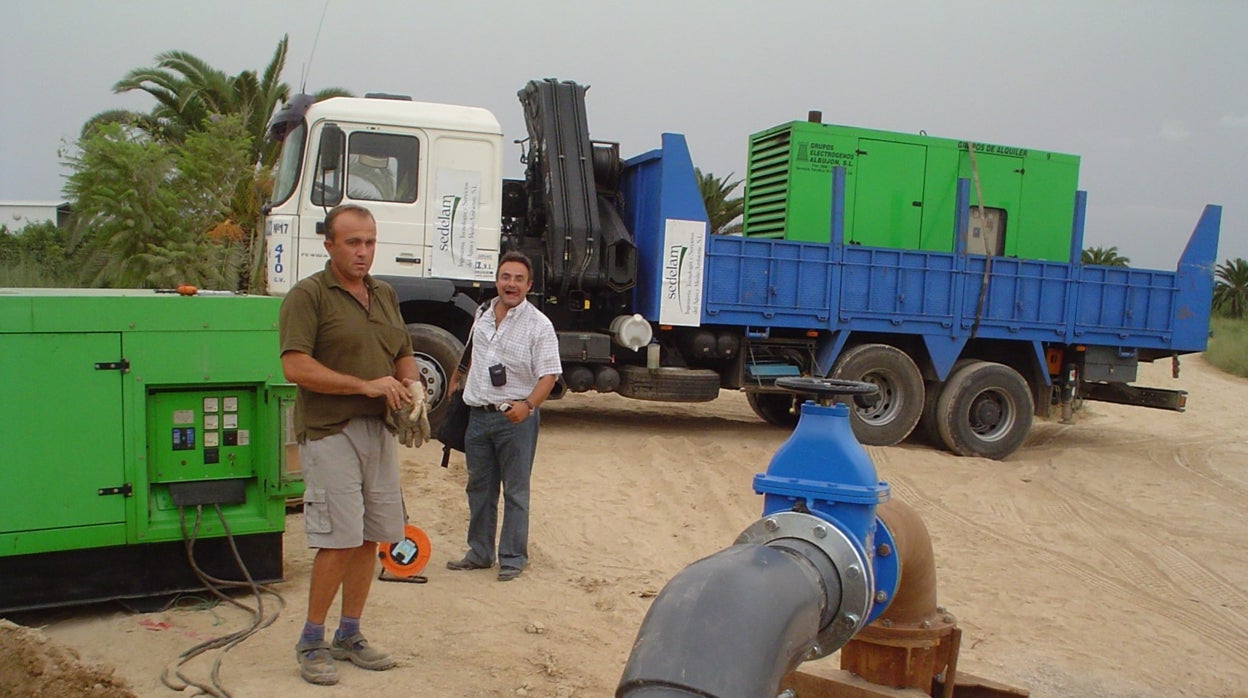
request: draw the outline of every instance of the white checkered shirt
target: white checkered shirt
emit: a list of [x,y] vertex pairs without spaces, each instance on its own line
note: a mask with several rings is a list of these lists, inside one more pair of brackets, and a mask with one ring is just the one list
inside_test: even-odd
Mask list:
[[[466,404],[476,406],[523,400],[529,396],[539,379],[549,375],[560,375],[562,371],[556,334],[550,320],[527,300],[510,310],[499,325],[495,324],[494,307],[499,301],[495,298],[473,326],[471,366],[465,384],[464,400]],[[498,387],[492,386],[488,368],[499,363],[506,365],[507,383]]]

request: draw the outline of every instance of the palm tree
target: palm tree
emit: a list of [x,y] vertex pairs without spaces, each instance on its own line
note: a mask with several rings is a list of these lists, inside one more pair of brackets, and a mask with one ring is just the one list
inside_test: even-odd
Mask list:
[[1081,254],[1081,262],[1085,265],[1095,265],[1115,267],[1128,267],[1130,263],[1130,259],[1119,254],[1116,246],[1105,248],[1097,246],[1084,249]]
[[156,99],[157,105],[148,118],[158,126],[153,136],[180,143],[188,133],[202,130],[206,120],[216,115],[238,114],[242,117],[245,132],[251,137],[250,154],[255,164],[267,164],[263,156],[273,149],[265,147],[264,131],[269,118],[277,107],[289,97],[290,87],[278,80],[287,54],[288,37],[284,35],[260,80],[254,71],[245,70],[232,77],[186,51],[167,51],[156,56],[156,67],[135,68],[113,86],[113,91],[119,93],[140,89]]
[[[246,134],[251,138],[250,153],[254,164],[267,167],[275,162],[279,147],[265,139],[267,124],[274,113],[291,95],[291,87],[280,80],[288,51],[288,36],[282,36],[269,63],[261,73],[247,69],[232,77],[189,52],[173,50],[156,55],[156,66],[133,69],[112,87],[116,93],[140,90],[154,97],[157,103],[150,114],[120,111],[105,112],[92,118],[88,123],[123,121],[137,125],[156,139],[177,143],[184,141],[187,134],[204,130],[206,119],[234,114],[242,118]],[[349,91],[336,87],[319,90],[314,96],[318,100],[334,96],[349,96]]]
[[[260,206],[270,197],[272,183],[271,171],[280,151],[280,145],[266,138],[267,123],[277,109],[291,96],[291,87],[279,80],[288,52],[288,35],[280,40],[268,65],[260,73],[246,69],[233,77],[188,52],[173,50],[156,55],[156,65],[132,70],[112,87],[116,93],[140,90],[156,99],[156,105],[149,114],[116,110],[96,115],[83,128],[83,138],[106,123],[123,123],[128,131],[144,134],[154,142],[178,146],[184,144],[189,135],[204,132],[211,122],[236,115],[242,123],[241,137],[246,140],[247,160],[253,172],[235,182],[233,199],[223,218],[212,226],[215,231],[227,224],[242,234],[249,255],[258,260],[262,233],[259,223]],[[314,100],[351,94],[340,88],[329,88],[316,92]],[[254,277],[260,268],[257,262]]]
[[732,174],[722,178],[717,178],[711,173],[703,173],[700,169],[695,167],[695,172],[701,196],[707,212],[711,234],[735,234],[741,231],[742,226],[739,220],[744,208],[744,199],[740,197],[729,198],[730,194],[741,184],[742,180],[731,181]]
[[1237,258],[1218,265],[1215,271],[1216,279],[1213,296],[1213,305],[1215,309],[1232,318],[1242,318],[1248,310],[1248,262],[1242,258]]

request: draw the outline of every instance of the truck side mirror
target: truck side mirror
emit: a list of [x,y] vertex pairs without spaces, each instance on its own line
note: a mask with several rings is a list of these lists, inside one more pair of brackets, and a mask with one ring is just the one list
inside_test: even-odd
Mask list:
[[341,161],[345,138],[342,129],[335,124],[328,124],[323,127],[320,136],[318,150],[318,170],[321,172],[337,170]]
[[343,162],[343,153],[345,149],[345,135],[340,127],[334,124],[326,124],[321,131],[318,144],[317,167],[312,189],[312,203],[321,206],[335,206],[342,200]]

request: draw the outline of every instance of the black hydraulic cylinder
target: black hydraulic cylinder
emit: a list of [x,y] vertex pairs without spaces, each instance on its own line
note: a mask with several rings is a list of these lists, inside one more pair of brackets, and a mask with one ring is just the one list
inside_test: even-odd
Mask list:
[[814,563],[802,554],[784,548],[752,544],[734,545],[692,564],[675,576],[658,596],[644,619],[616,693],[616,698],[754,698],[774,694],[781,678],[797,666],[814,646],[830,592],[839,596],[839,587],[830,590]]

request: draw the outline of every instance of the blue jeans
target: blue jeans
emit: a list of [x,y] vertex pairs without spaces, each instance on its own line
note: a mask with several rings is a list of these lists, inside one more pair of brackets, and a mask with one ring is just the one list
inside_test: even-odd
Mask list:
[[540,420],[539,410],[518,424],[509,423],[504,413],[490,412],[473,408],[465,438],[465,451],[468,477],[466,490],[470,512],[467,559],[482,564],[492,564],[495,557],[495,536],[498,520],[498,500],[501,486],[503,498],[503,521],[497,549],[500,567],[524,568],[528,558],[527,552],[530,482]]

